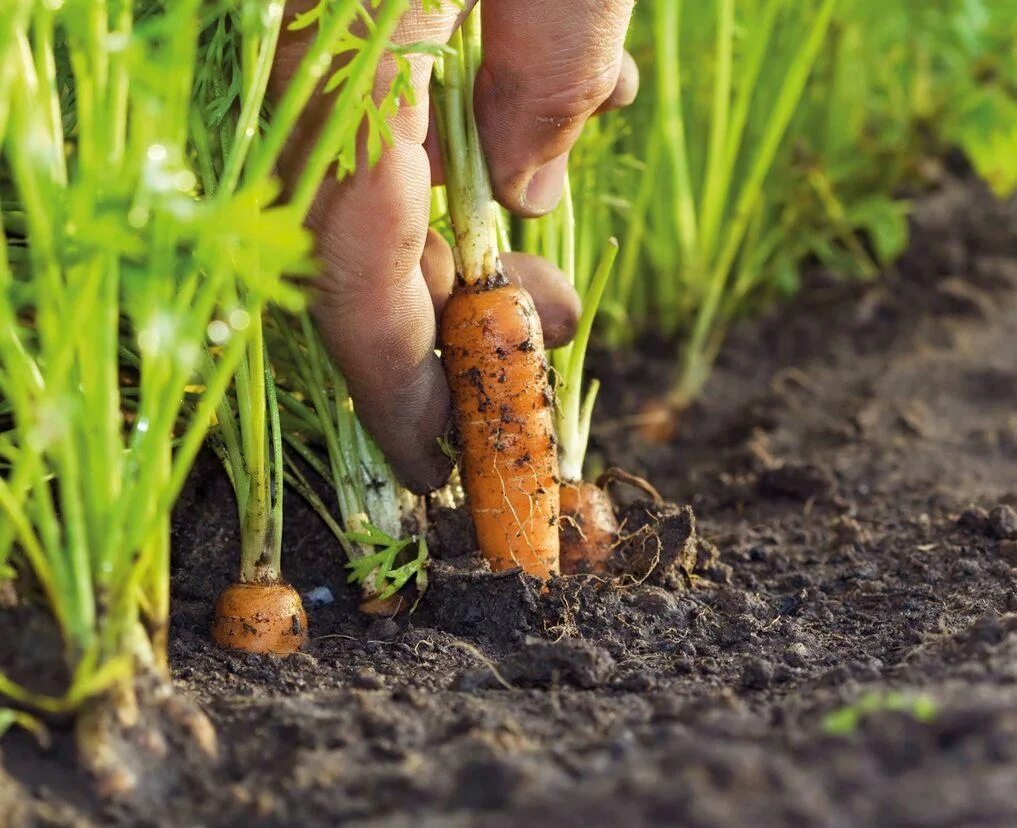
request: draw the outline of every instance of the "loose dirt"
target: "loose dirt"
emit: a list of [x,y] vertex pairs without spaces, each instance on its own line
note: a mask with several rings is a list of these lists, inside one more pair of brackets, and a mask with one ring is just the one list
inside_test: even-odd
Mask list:
[[172,753],[158,769],[159,783],[135,803],[102,804],[75,765],[69,734],[44,754],[22,733],[4,739],[0,776],[0,824],[13,826],[652,825],[1017,825],[1017,204],[996,205],[977,183],[951,180],[916,206],[913,249],[886,279],[858,286],[817,275],[794,305],[736,328],[700,404],[685,414],[678,436],[666,446],[642,444],[631,415],[663,390],[673,361],[670,347],[646,342],[631,356],[603,355],[593,363],[607,388],[593,446],[600,459],[648,477],[673,504],[660,508],[638,502],[624,507],[627,556],[647,577],[618,585],[589,576],[560,579],[544,594],[519,574],[492,575],[474,567],[467,523],[456,513],[436,516],[430,589],[413,615],[376,621],[359,616],[332,538],[291,496],[284,566],[299,591],[328,586],[337,601],[308,611],[312,639],[307,652],[287,660],[222,653],[208,642],[212,598],[231,577],[238,542],[229,486],[207,458],[200,463],[177,513],[174,531],[172,665],[177,689],[201,703],[219,731],[220,761]]

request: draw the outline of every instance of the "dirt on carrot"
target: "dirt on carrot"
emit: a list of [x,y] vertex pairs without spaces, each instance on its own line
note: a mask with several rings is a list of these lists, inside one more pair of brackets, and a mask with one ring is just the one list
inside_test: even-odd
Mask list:
[[276,655],[289,655],[299,650],[307,640],[307,619],[299,594],[289,584],[279,583],[263,584],[235,583],[226,587],[216,599],[211,629],[213,640],[222,647],[253,653],[266,653]]
[[544,581],[559,571],[558,519],[559,515],[558,468],[552,397],[540,321],[528,292],[508,283],[495,286],[458,287],[444,309],[441,322],[442,356],[452,395],[455,428],[461,454],[461,473],[481,549],[495,572],[518,567]]
[[580,574],[585,572],[603,574],[609,572],[608,563],[615,548],[618,544],[620,527],[614,511],[614,506],[609,493],[595,484],[587,482],[572,483],[563,481],[560,488],[561,514],[560,522],[561,568],[563,574]]
[[[1017,322],[1017,203],[997,205],[980,184],[951,182],[916,204],[913,250],[886,279],[857,286],[817,273],[795,305],[735,330],[701,403],[682,418],[678,439],[662,447],[641,442],[627,418],[668,386],[675,354],[668,343],[646,342],[632,356],[597,355],[590,363],[607,390],[595,429],[594,459],[620,464],[651,479],[673,503],[659,508],[644,500],[618,509],[625,551],[659,563],[641,583],[616,584],[595,575],[552,579],[546,590],[518,571],[492,573],[478,552],[465,510],[432,513],[430,588],[414,612],[387,619],[361,616],[332,535],[296,497],[286,520],[287,572],[302,595],[326,586],[334,600],[307,604],[311,638],[305,651],[287,660],[219,649],[208,638],[213,596],[235,577],[236,520],[222,508],[232,492],[214,457],[200,461],[177,511],[174,527],[171,662],[177,691],[201,703],[219,732],[220,761],[168,747],[141,802],[103,803],[75,761],[73,738],[58,726],[49,753],[17,731],[1,742],[0,826],[216,826],[606,825],[1012,825],[1017,823],[1017,704],[1013,692],[1017,659],[1017,423],[1013,422]],[[0,609],[2,630],[24,630],[29,609]],[[26,646],[20,635],[2,635],[0,665]],[[691,586],[681,573],[692,562]]]

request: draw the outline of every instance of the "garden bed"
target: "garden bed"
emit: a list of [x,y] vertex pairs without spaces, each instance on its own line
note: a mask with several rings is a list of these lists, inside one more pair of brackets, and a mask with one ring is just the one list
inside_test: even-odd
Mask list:
[[332,535],[293,497],[286,525],[286,571],[301,592],[327,585],[337,601],[309,611],[311,642],[305,653],[286,660],[219,652],[207,639],[212,599],[232,576],[238,542],[231,490],[211,459],[200,462],[175,515],[171,659],[177,687],[203,704],[218,729],[221,757],[217,765],[181,750],[155,761],[133,803],[103,804],[74,764],[72,738],[58,733],[54,750],[43,754],[24,733],[5,738],[0,775],[0,825],[416,825],[1013,824],[1017,817],[1017,418],[1017,204],[997,205],[975,182],[950,180],[916,207],[913,249],[886,280],[848,286],[818,276],[791,308],[736,329],[698,406],[685,415],[680,435],[666,446],[641,443],[631,416],[664,387],[672,362],[669,348],[644,342],[638,356],[592,360],[607,389],[595,429],[595,454],[648,477],[682,508],[628,507],[626,530],[638,545],[660,541],[661,558],[697,559],[698,572],[657,568],[643,583],[617,587],[585,576],[557,581],[545,595],[519,575],[469,571],[467,522],[443,514],[432,533],[432,586],[413,615],[372,621],[358,614]]

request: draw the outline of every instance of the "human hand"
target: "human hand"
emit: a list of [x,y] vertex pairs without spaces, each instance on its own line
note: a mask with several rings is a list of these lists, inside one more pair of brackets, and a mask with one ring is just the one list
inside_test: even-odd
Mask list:
[[[374,167],[361,163],[350,179],[325,181],[308,216],[324,269],[313,310],[325,344],[346,377],[356,410],[406,485],[419,492],[438,487],[446,480],[451,466],[438,445],[449,421],[449,391],[435,350],[436,320],[454,284],[454,264],[450,247],[429,226],[430,186],[441,179],[441,161],[429,116],[428,87],[434,58],[426,55],[409,55],[417,104],[401,107],[391,122],[393,141]],[[553,210],[561,197],[569,153],[589,116],[631,103],[638,86],[638,71],[622,47],[634,0],[486,0],[483,6],[484,58],[476,81],[475,108],[496,199],[519,216],[535,217]],[[577,295],[558,270],[538,257],[505,253],[503,263],[510,278],[528,289],[540,314],[547,347],[561,346],[571,338],[581,309]],[[467,12],[451,1],[442,2],[438,10],[423,11],[423,0],[414,0],[392,39],[395,43],[446,42]],[[279,45],[272,86],[279,93],[306,50],[308,32],[287,33]],[[320,112],[308,114],[284,155],[281,172],[298,168],[330,102],[323,101]],[[386,60],[380,68],[375,95],[383,97],[395,74],[394,61]],[[287,17],[308,5],[301,1],[287,4]]]

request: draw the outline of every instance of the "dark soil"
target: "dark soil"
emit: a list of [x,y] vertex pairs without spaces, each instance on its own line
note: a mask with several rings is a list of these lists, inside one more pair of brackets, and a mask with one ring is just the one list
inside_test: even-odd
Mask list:
[[5,739],[0,777],[0,825],[304,826],[361,825],[1017,825],[1017,231],[1017,205],[996,205],[977,184],[953,182],[917,205],[913,250],[886,279],[859,287],[817,277],[794,306],[736,329],[700,405],[686,413],[681,434],[666,447],[641,444],[631,414],[664,388],[672,361],[668,348],[599,360],[599,372],[609,387],[595,441],[604,461],[645,475],[679,505],[658,510],[636,503],[625,511],[629,558],[651,571],[642,582],[616,586],[586,575],[559,580],[543,595],[521,576],[463,571],[463,523],[447,515],[439,521],[430,589],[414,615],[373,621],[358,615],[330,537],[290,498],[287,571],[300,591],[326,584],[337,602],[309,611],[312,639],[307,652],[287,660],[226,654],[208,644],[211,598],[230,577],[238,543],[228,487],[209,462],[199,466],[176,520],[172,660],[177,687],[201,703],[219,730],[221,760],[165,760],[158,797],[131,804],[101,804],[74,763],[68,735],[44,755],[21,733]]

